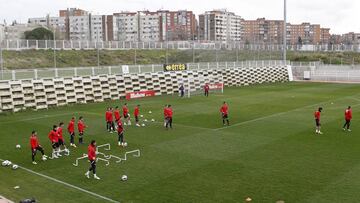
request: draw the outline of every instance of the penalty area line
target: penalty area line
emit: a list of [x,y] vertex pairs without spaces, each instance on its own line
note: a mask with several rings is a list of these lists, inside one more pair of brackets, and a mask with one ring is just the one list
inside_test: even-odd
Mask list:
[[[72,188],[80,191],[91,195],[100,199],[106,200],[106,201],[114,203],[120,203],[120,202],[109,198],[98,194],[87,190],[71,184],[65,182],[49,176],[39,173],[27,168],[20,166],[19,165],[19,169],[22,169],[26,171],[35,175],[37,175],[44,178],[55,182]],[[2,161],[3,162],[5,160],[0,159],[0,161]]]

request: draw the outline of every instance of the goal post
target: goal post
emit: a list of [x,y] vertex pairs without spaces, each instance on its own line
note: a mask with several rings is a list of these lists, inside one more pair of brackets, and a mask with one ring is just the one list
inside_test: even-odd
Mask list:
[[213,76],[207,75],[205,76],[199,76],[193,77],[193,76],[182,78],[180,82],[180,86],[182,85],[184,88],[186,98],[187,97],[195,96],[196,95],[200,95],[204,94],[205,90],[204,89],[205,85],[208,85],[210,94],[222,94],[224,91],[224,82],[222,76]]

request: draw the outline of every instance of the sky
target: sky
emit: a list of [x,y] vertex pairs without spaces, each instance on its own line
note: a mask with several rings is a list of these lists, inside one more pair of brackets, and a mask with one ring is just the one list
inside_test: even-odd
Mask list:
[[[248,20],[264,17],[268,19],[278,20],[283,19],[283,0],[175,0],[79,0],[0,0],[0,24],[5,20],[8,24],[14,20],[25,23],[29,17],[42,17],[48,14],[52,16],[57,16],[60,9],[65,9],[69,7],[77,7],[91,12],[94,14],[104,14],[108,15],[122,11],[128,11],[149,10],[154,11],[159,9],[174,10],[189,10],[194,11],[197,16],[206,11],[216,9],[226,9],[237,14]],[[322,27],[331,28],[331,34],[338,34],[352,32],[360,32],[360,0],[287,0],[288,7],[288,22],[295,24],[303,22],[309,22],[315,24],[321,24]]]

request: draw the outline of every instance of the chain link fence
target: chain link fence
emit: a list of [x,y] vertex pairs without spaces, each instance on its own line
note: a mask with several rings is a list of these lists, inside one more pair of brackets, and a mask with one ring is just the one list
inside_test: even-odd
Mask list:
[[[206,50],[223,49],[236,50],[234,49],[243,50],[279,51],[283,50],[283,44],[267,44],[263,43],[257,44],[250,44],[242,42],[211,42],[189,41],[180,41],[158,42],[142,42],[120,41],[91,41],[59,40],[54,41],[52,40],[3,40],[0,45],[4,50],[52,49],[61,50],[78,50],[99,49],[118,50],[141,49],[197,49]],[[347,51],[360,52],[360,44],[310,44],[308,45],[288,45],[286,50],[295,51]]]

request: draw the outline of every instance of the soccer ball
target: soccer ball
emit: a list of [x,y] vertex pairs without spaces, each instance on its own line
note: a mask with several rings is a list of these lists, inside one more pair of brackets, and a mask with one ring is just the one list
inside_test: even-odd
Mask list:
[[19,145],[18,143],[16,146],[17,149],[20,149],[21,147],[20,143]]
[[44,155],[42,158],[43,161],[46,161],[47,159]]
[[123,146],[126,147],[128,146],[127,142],[124,142]]
[[18,169],[18,165],[15,165],[15,163],[12,167],[13,171],[14,170]]
[[7,162],[9,161],[6,160],[2,162],[2,166],[7,166]]
[[149,114],[152,114],[152,111],[149,111]]
[[12,164],[12,163],[13,162],[9,161],[7,162],[7,166],[13,165]]
[[248,197],[244,200],[247,202],[251,202],[253,200],[249,197]]
[[155,122],[155,119],[151,119],[152,122]]
[[141,118],[143,118],[143,115],[140,115]]
[[127,181],[128,178],[127,175],[122,175],[121,180],[123,181]]
[[144,118],[144,122],[147,122],[149,120],[145,119]]
[[145,127],[145,124],[140,125],[143,127]]

